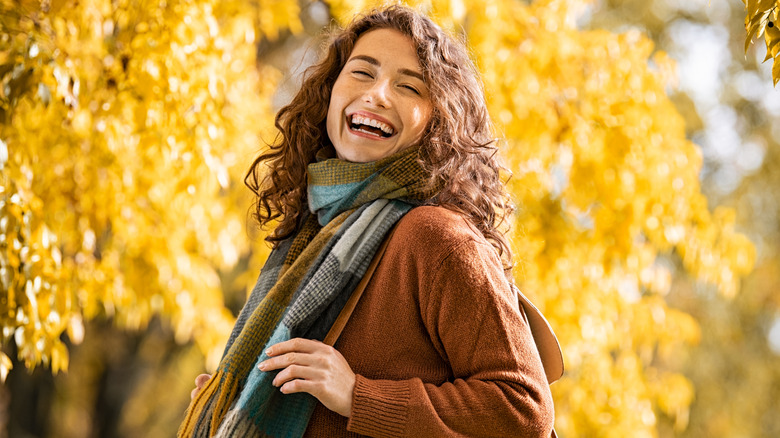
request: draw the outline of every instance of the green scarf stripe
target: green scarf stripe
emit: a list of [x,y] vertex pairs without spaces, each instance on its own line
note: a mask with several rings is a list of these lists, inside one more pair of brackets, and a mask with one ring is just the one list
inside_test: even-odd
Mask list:
[[418,162],[416,148],[410,148],[373,163],[353,163],[332,159],[311,163],[308,168],[309,180],[308,202],[311,211],[296,235],[281,243],[272,251],[244,308],[238,318],[217,371],[193,401],[179,430],[179,437],[242,437],[246,436],[299,437],[304,433],[316,399],[307,395],[284,395],[271,385],[275,373],[264,373],[255,368],[266,357],[263,352],[268,345],[289,339],[296,333],[317,337],[324,336],[344,302],[362,276],[387,232],[414,205],[428,201],[436,193],[427,186],[427,175]]
[[[417,157],[418,148],[407,148],[393,155],[374,162],[362,163],[354,163],[334,158],[325,158],[321,156],[318,157],[318,162],[310,164],[308,168],[309,178],[309,184],[328,186],[361,182],[377,172],[391,164],[395,164],[401,162],[407,162],[411,163],[416,161]],[[408,170],[411,166],[405,166]]]
[[420,199],[419,195],[423,191],[413,190],[416,188],[400,184],[384,176],[385,175],[376,176],[377,182],[359,193],[359,194],[353,202],[356,204],[361,204],[377,198],[391,199],[402,198]]
[[430,185],[426,178],[428,175],[416,160],[413,162],[406,161],[400,162],[396,165],[388,167],[387,171],[382,173],[379,177],[386,178],[399,186],[406,188],[409,192],[409,196],[419,199],[430,199],[439,189]]
[[241,340],[242,344],[249,344],[255,348],[240,346],[238,342],[234,342],[232,347],[220,363],[220,369],[227,373],[241,372],[241,368],[245,368],[246,364],[251,364],[259,354],[272,333],[273,325],[258,324],[264,321],[274,321],[277,323],[281,320],[289,303],[288,300],[281,302],[274,301],[273,298],[267,298],[257,307],[250,318],[241,334]]
[[304,223],[300,231],[293,240],[293,243],[285,259],[285,265],[291,266],[297,258],[322,228],[318,223],[314,215],[309,215]]

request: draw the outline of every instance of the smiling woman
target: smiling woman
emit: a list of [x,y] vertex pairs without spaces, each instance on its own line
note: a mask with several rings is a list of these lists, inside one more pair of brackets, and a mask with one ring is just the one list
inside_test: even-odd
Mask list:
[[[364,15],[335,35],[324,58],[308,71],[300,92],[275,118],[280,139],[255,160],[245,180],[257,196],[256,219],[263,225],[275,224],[267,240],[275,246],[234,328],[216,374],[199,376],[179,436],[218,437],[479,436],[551,436],[554,407],[539,352],[511,285],[511,253],[500,226],[512,209],[501,181],[492,127],[477,73],[463,45],[447,35],[429,19],[404,7],[391,7]],[[322,343],[329,333],[356,289],[363,293],[333,346]],[[366,273],[372,259],[373,274]]]

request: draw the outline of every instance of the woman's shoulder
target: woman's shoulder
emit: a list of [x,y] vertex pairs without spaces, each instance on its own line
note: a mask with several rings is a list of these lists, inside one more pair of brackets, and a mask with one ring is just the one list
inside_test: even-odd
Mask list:
[[500,295],[508,294],[508,286],[500,258],[494,246],[489,243],[469,220],[459,213],[441,206],[423,206],[412,209],[400,220],[387,248],[388,266],[392,266],[394,272],[401,272],[416,279],[421,295],[421,305],[428,303],[424,297],[432,293],[439,298],[441,293],[453,294],[464,297],[486,297],[496,291],[501,291]]
[[443,206],[420,206],[412,209],[399,221],[396,233],[400,233],[405,232],[417,234],[421,233],[432,234],[434,237],[448,239],[461,239],[469,237],[475,238],[481,237],[481,233],[461,214]]
[[442,206],[420,206],[412,209],[399,221],[393,236],[393,240],[402,245],[409,253],[425,257],[431,256],[437,259],[457,248],[466,245],[476,249],[488,249],[492,247],[486,240],[476,227],[472,224],[461,214]]

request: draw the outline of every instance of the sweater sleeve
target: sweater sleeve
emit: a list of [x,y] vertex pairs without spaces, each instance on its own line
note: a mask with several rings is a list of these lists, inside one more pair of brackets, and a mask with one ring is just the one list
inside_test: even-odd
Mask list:
[[425,383],[416,378],[396,381],[369,379],[358,374],[353,395],[353,408],[347,427],[352,432],[375,437],[452,437],[456,436],[505,437],[550,437],[554,418],[552,398],[530,330],[518,311],[509,285],[504,276],[500,261],[490,244],[467,238],[436,257],[427,256],[423,259],[434,260],[430,266],[421,265],[419,299],[421,318],[437,351],[451,366],[453,378],[440,385]]

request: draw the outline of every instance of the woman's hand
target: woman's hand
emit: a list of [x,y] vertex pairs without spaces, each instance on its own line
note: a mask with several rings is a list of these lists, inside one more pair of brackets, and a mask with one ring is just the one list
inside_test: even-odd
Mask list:
[[304,392],[311,394],[315,397],[327,408],[346,417],[351,416],[352,400],[352,395],[355,384],[355,375],[342,355],[332,347],[317,341],[299,338],[279,343],[268,348],[265,352],[270,358],[259,364],[259,369],[263,371],[281,370],[274,379],[273,385],[279,387],[281,392],[286,394]]
[[206,383],[211,378],[211,374],[200,374],[195,380],[195,382],[196,388],[192,390],[191,395],[191,399],[194,399]]

